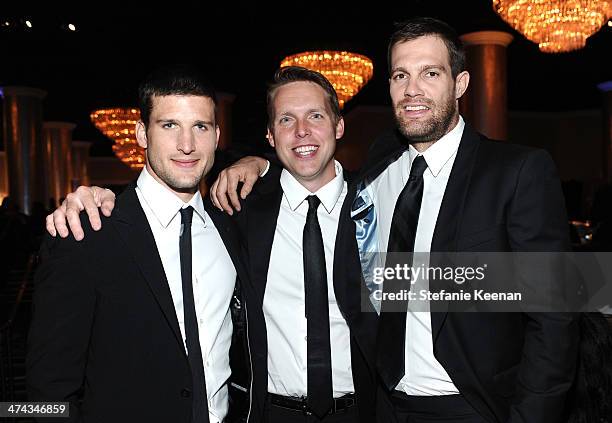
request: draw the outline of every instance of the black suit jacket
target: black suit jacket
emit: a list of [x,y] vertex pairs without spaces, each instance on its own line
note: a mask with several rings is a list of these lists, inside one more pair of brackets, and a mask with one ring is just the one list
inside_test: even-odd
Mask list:
[[[279,181],[281,169],[273,166],[266,177],[255,186],[253,191],[245,201],[241,211],[237,216],[247,259],[250,284],[241,286],[246,300],[253,377],[251,421],[257,421],[262,416],[268,381],[267,360],[268,349],[266,327],[262,308],[266,285],[272,245],[276,228],[283,192]],[[374,311],[362,313],[360,293],[366,289],[362,283],[357,245],[354,238],[354,223],[348,219],[350,204],[345,201],[337,233],[333,268],[335,293],[339,308],[347,322],[351,333],[351,360],[355,393],[361,421],[369,423],[374,421],[375,394],[376,389],[375,360],[375,336],[377,316]]]
[[[433,352],[459,390],[486,421],[493,422],[559,422],[563,420],[566,394],[573,382],[579,336],[575,315],[556,313],[451,313],[447,312],[431,312]],[[512,144],[492,141],[478,134],[467,123],[444,195],[436,224],[431,247],[431,252],[500,252],[569,251],[567,223],[562,192],[552,159],[546,152]],[[360,185],[373,180],[408,148],[404,139],[395,132],[389,132],[375,142],[370,151],[369,158],[350,191],[348,200],[353,200]]]
[[[72,236],[65,239],[48,237],[42,248],[42,261],[35,279],[33,319],[28,340],[27,369],[27,384],[30,401],[70,401],[70,421],[115,422],[190,422],[192,410],[192,378],[172,298],[152,232],[132,184],[117,199],[115,210],[110,218],[102,217],[102,229],[96,232],[91,229],[86,217],[81,218],[86,238],[77,243]],[[231,221],[205,200],[205,206],[233,260],[239,277],[245,278],[244,268],[235,251],[239,250],[239,241]]]

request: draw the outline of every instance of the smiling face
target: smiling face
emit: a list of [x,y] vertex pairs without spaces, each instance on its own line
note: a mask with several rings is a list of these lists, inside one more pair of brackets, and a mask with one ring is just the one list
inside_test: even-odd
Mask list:
[[271,126],[268,130],[268,139],[284,166],[301,184],[312,192],[316,191],[335,177],[334,155],[337,139],[341,138],[344,132],[344,123],[342,118],[338,118],[332,113],[326,93],[323,88],[313,82],[299,81],[282,85],[275,90],[273,100],[273,116],[270,121]]
[[449,55],[446,45],[438,36],[428,35],[395,44],[391,51],[390,95],[392,100],[397,124],[400,130],[418,150],[422,151],[453,129],[459,120],[458,100],[466,90],[469,80],[469,74],[465,71],[458,74],[456,78],[452,77]]
[[176,194],[185,202],[189,201],[198,188],[199,181],[212,167],[214,160],[214,153],[219,139],[219,129],[215,122],[215,107],[211,98],[203,96],[179,95],[170,95],[166,96],[153,96],[152,101],[152,109],[147,126],[141,121],[137,122],[136,131],[138,144],[146,150],[146,169],[156,180]]

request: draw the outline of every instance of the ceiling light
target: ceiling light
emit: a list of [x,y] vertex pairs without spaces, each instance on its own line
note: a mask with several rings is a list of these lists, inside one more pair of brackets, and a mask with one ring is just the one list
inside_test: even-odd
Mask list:
[[281,67],[292,66],[301,66],[320,73],[324,75],[330,82],[336,91],[341,109],[346,101],[350,100],[373,76],[373,63],[368,57],[350,52],[344,51],[309,51],[292,55],[284,58],[280,65]]

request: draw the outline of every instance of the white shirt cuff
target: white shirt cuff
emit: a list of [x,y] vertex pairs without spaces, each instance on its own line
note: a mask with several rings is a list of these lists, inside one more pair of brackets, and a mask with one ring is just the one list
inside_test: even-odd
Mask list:
[[270,168],[270,161],[266,160],[267,163],[265,168],[259,175],[259,177],[264,177],[266,175]]

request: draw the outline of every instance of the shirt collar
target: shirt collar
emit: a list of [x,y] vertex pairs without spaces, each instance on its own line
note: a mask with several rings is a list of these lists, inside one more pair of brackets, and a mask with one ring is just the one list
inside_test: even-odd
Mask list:
[[203,201],[199,190],[195,193],[188,203],[184,202],[166,187],[161,184],[147,171],[146,167],[144,167],[137,181],[137,189],[139,189],[142,197],[149,207],[156,218],[165,229],[181,209],[191,205],[204,224],[206,223]]
[[281,186],[291,209],[295,211],[309,195],[317,195],[329,215],[332,212],[340,197],[344,188],[344,184],[343,169],[341,165],[338,161],[334,161],[335,165],[335,170],[336,176],[330,181],[314,193],[312,193],[302,185],[285,169],[283,169],[280,179]]
[[456,152],[457,151],[461,140],[465,125],[463,118],[459,115],[459,120],[456,126],[451,131],[435,142],[426,150],[423,153],[419,153],[411,144],[409,147],[409,152],[410,164],[420,154],[424,157],[429,169],[435,178],[445,165]]

